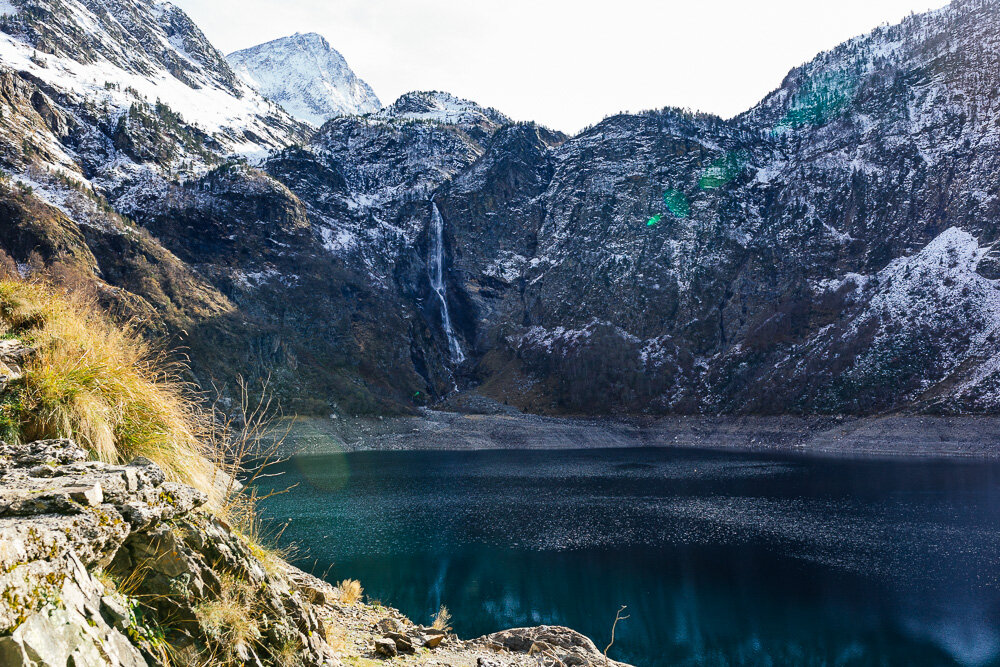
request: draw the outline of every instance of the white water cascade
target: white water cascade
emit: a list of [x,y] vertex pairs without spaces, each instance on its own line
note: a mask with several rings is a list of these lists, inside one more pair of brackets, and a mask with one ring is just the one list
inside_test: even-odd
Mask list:
[[445,254],[444,243],[444,223],[443,218],[436,204],[432,202],[432,242],[430,250],[429,269],[430,283],[441,304],[442,324],[447,338],[452,363],[461,364],[466,358],[453,328],[447,300],[444,271]]

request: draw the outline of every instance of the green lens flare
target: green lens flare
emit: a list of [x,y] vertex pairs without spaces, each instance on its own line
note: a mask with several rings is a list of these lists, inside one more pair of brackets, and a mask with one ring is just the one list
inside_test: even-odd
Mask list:
[[690,205],[687,196],[682,192],[676,189],[672,189],[665,192],[663,196],[664,202],[671,213],[678,218],[687,218],[690,213]]
[[656,214],[647,222],[647,226],[650,227],[656,226],[662,219],[664,217],[663,214]]
[[845,112],[854,99],[857,86],[855,78],[845,71],[821,73],[802,84],[792,101],[786,114],[775,127],[775,132],[787,129],[796,129],[806,126],[821,126],[833,120]]
[[724,156],[715,160],[703,172],[699,182],[699,188],[703,190],[713,190],[723,187],[738,177],[743,170],[746,162],[745,157],[742,153],[730,151]]

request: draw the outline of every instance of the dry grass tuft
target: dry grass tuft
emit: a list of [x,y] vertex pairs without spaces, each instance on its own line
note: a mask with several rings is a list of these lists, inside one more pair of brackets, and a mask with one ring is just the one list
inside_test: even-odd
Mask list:
[[304,663],[302,659],[301,654],[303,647],[299,641],[293,640],[284,644],[272,653],[273,664],[277,667],[303,667]]
[[363,594],[363,589],[359,581],[349,579],[340,582],[337,587],[337,591],[339,596],[339,601],[343,604],[352,605],[358,602],[361,598]]
[[142,338],[134,321],[115,325],[92,301],[47,285],[0,279],[0,334],[20,338],[37,350],[28,364],[22,386],[4,398],[0,420],[0,438],[16,441],[69,437],[91,451],[94,458],[111,463],[125,463],[143,456],[155,462],[173,479],[191,484],[221,502],[223,486],[210,444],[211,418],[192,397],[190,387],[179,378],[183,369],[174,364]]
[[445,632],[449,632],[452,628],[450,624],[452,617],[450,612],[446,606],[442,605],[439,610],[432,624],[432,628]]
[[246,581],[225,574],[221,579],[221,593],[217,599],[204,602],[195,607],[195,614],[204,633],[220,647],[221,655],[215,655],[216,664],[235,664],[239,662],[239,652],[243,649],[259,644],[262,636],[257,623],[259,612],[256,608],[257,591]]
[[328,620],[324,622],[324,629],[326,642],[335,653],[342,653],[348,649],[350,644],[348,632],[347,628],[340,624]]

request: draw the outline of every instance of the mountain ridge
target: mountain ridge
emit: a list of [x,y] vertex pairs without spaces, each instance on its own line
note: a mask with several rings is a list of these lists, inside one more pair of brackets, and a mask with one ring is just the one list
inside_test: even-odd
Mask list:
[[[758,106],[731,120],[672,109],[611,117],[571,138],[440,92],[409,93],[379,113],[334,118],[315,131],[290,134],[252,166],[233,161],[223,139],[183,122],[158,120],[184,159],[159,157],[142,111],[127,114],[118,139],[111,122],[96,130],[114,150],[82,144],[67,127],[66,102],[12,71],[11,82],[26,89],[9,117],[19,119],[0,146],[13,156],[3,163],[20,183],[31,160],[17,150],[27,128],[44,128],[43,162],[84,173],[113,210],[126,216],[232,307],[187,341],[210,360],[194,366],[204,377],[239,370],[273,377],[296,409],[314,413],[413,410],[448,395],[457,385],[535,413],[879,413],[887,411],[994,412],[1000,403],[991,296],[999,266],[990,249],[997,237],[995,96],[1000,13],[996,0],[964,0],[849,41],[791,72]],[[465,363],[454,364],[429,266],[441,258],[440,290]],[[441,213],[441,252],[437,254],[434,209]],[[43,187],[35,192],[58,204],[66,198]],[[30,264],[21,249],[7,248],[17,263]],[[102,254],[102,271],[116,267],[115,258]]]

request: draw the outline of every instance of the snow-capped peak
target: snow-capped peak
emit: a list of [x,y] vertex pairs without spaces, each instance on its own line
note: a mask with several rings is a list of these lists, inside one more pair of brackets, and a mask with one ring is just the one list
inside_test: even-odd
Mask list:
[[380,110],[382,105],[370,86],[353,72],[343,56],[330,45],[320,34],[311,33],[293,35],[233,53],[228,56],[229,62],[240,77],[272,100],[280,104],[294,117],[318,127],[334,117],[371,113]]

